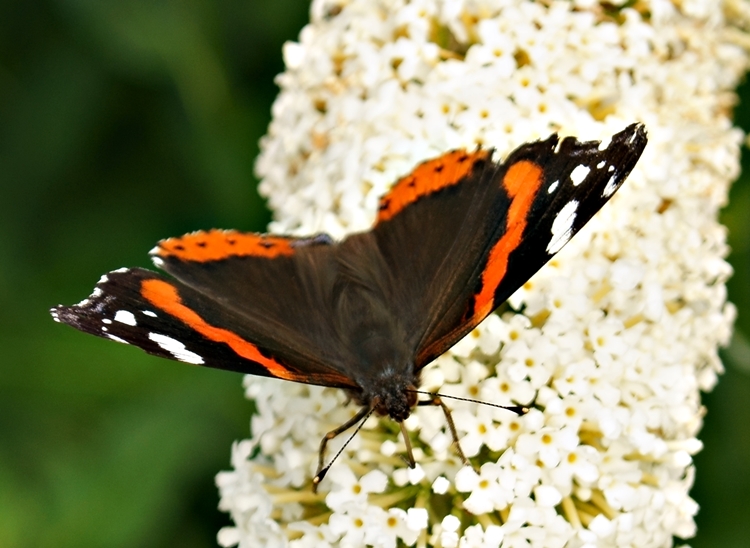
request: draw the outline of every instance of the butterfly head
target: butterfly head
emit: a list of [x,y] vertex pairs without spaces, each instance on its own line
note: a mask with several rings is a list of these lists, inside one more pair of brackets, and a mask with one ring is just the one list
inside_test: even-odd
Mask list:
[[378,415],[387,416],[397,422],[401,422],[408,418],[417,402],[417,395],[415,391],[419,385],[419,377],[409,373],[396,373],[392,372],[369,379],[364,385],[361,392],[355,395],[358,403],[375,411]]

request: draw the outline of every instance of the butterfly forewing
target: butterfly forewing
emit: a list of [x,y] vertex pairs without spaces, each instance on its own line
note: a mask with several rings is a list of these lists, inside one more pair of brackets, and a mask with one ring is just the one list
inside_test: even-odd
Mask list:
[[[401,314],[410,319],[410,335],[415,341],[415,364],[422,367],[444,352],[469,332],[534,274],[606,203],[632,170],[647,143],[643,125],[632,125],[614,136],[605,148],[598,142],[580,142],[571,137],[560,141],[555,137],[521,146],[501,164],[482,165],[458,185],[436,188],[434,192],[416,200],[402,211],[376,226],[374,231],[385,244],[383,252],[400,271],[396,279],[405,298],[396,303]],[[400,247],[396,242],[409,242]]]
[[280,325],[278,336],[267,337],[264,332],[254,329],[247,316],[228,306],[219,298],[194,289],[184,284],[148,270],[136,268],[113,271],[102,277],[92,295],[77,305],[69,307],[59,306],[52,310],[53,317],[82,331],[123,343],[132,344],[154,355],[188,363],[258,375],[344,388],[356,388],[351,381],[309,352],[297,350],[299,338],[286,327]]
[[501,304],[564,246],[601,208],[621,186],[638,161],[647,143],[646,131],[642,125],[631,125],[623,131],[613,136],[606,148],[601,148],[599,142],[580,142],[569,136],[552,148],[544,141],[523,146],[510,156],[506,162],[513,164],[521,160],[528,160],[543,166],[543,180],[539,192],[530,209],[527,224],[519,245],[509,256],[506,273],[497,286],[491,308],[495,308]]

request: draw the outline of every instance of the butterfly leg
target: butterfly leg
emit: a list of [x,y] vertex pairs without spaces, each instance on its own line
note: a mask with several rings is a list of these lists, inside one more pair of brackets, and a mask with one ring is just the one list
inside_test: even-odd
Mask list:
[[328,442],[347,430],[362,420],[367,416],[373,412],[373,409],[366,407],[362,407],[355,416],[340,426],[329,432],[324,436],[320,443],[318,468],[315,476],[313,479],[313,491],[316,491],[318,485],[325,475],[330,466],[324,466],[325,455]]
[[406,449],[407,456],[402,458],[407,465],[412,469],[416,468],[416,463],[414,458],[411,444],[409,436],[404,424],[402,420],[399,424],[404,441]]
[[421,400],[416,404],[420,406],[428,406],[426,405],[440,406],[443,411],[458,455],[464,465],[471,466],[471,464],[463,452],[460,445],[455,425],[450,409],[447,407],[439,396],[433,395],[431,400]]

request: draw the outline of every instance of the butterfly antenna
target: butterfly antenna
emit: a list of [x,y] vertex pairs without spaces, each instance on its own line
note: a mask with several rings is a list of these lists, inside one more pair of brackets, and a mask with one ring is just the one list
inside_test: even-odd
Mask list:
[[433,402],[435,398],[444,398],[490,406],[510,411],[517,414],[519,417],[529,412],[530,408],[527,406],[506,406],[483,401],[460,397],[442,394],[440,393],[415,390],[411,390],[409,391],[430,396],[434,399],[423,404],[420,401],[420,405],[440,405]]
[[442,400],[444,398],[481,404],[503,409],[513,412],[520,416],[528,412],[529,408],[525,406],[505,406],[471,399],[431,392],[416,390],[408,390],[415,393],[429,395],[432,399],[419,401],[416,405],[421,406],[432,405],[441,407],[444,413],[457,453],[464,465],[471,466],[470,462],[463,452],[461,448],[455,424],[452,418],[452,413]]
[[[326,434],[321,442],[319,454],[319,462],[318,471],[312,481],[312,489],[315,494],[317,491],[317,487],[323,479],[332,465],[351,441],[361,429],[368,418],[372,415],[375,410],[375,404],[369,408],[364,407],[351,419],[342,425]],[[334,438],[354,425],[355,423],[359,423],[356,429],[331,460],[328,465],[323,466],[325,451],[328,441]]]

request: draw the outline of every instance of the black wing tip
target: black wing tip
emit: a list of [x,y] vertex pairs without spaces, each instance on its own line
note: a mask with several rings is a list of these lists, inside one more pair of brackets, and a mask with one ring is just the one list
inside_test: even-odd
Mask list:
[[559,144],[559,148],[566,147],[580,149],[587,149],[595,147],[601,150],[605,150],[614,146],[619,147],[625,146],[629,149],[636,151],[642,151],[645,147],[648,140],[648,136],[645,124],[638,122],[634,122],[610,137],[601,140],[581,141],[575,136],[567,136],[560,140],[559,134],[553,134],[544,142],[549,143],[553,146]]
[[509,163],[526,158],[537,159],[542,155],[555,154],[566,154],[572,156],[580,156],[599,150],[619,149],[623,153],[633,156],[637,160],[644,150],[648,140],[648,136],[645,124],[638,122],[634,122],[605,140],[582,141],[573,135],[563,136],[555,132],[544,139],[524,144],[512,151],[502,163]]
[[86,321],[88,317],[103,305],[102,300],[104,293],[99,287],[100,283],[94,289],[91,295],[78,303],[70,306],[60,305],[50,308],[49,312],[55,322],[66,324],[83,331],[92,332],[87,327],[90,322]]
[[631,124],[621,131],[612,136],[612,143],[620,143],[625,145],[634,150],[642,151],[645,147],[648,141],[648,133],[644,124],[640,122],[636,122]]
[[51,308],[50,307],[49,312],[54,321],[60,323],[67,323],[66,318],[66,307],[63,305],[58,305]]
[[643,123],[638,122],[629,125],[626,128],[612,136],[611,140],[604,150],[611,151],[612,156],[621,158],[621,164],[618,176],[620,179],[617,185],[619,187],[624,181],[633,169],[643,153],[648,142],[648,136],[646,128]]
[[88,298],[76,305],[69,306],[59,305],[50,309],[50,313],[54,321],[63,324],[70,326],[84,332],[101,336],[105,334],[100,332],[96,328],[95,330],[92,322],[90,321],[88,309],[94,304],[94,296]]
[[60,305],[50,308],[49,312],[54,321],[70,325],[77,328],[81,329],[82,321],[86,314],[86,310],[95,306],[103,294],[98,283],[91,295],[78,303],[70,306]]
[[92,332],[90,329],[85,329],[88,324],[87,318],[92,314],[96,315],[104,305],[106,306],[107,291],[105,291],[105,287],[124,275],[143,278],[149,275],[150,271],[138,268],[127,268],[123,267],[109,272],[101,276],[90,295],[78,303],[73,305],[68,306],[60,304],[49,309],[49,313],[55,322],[67,324],[83,331]]

